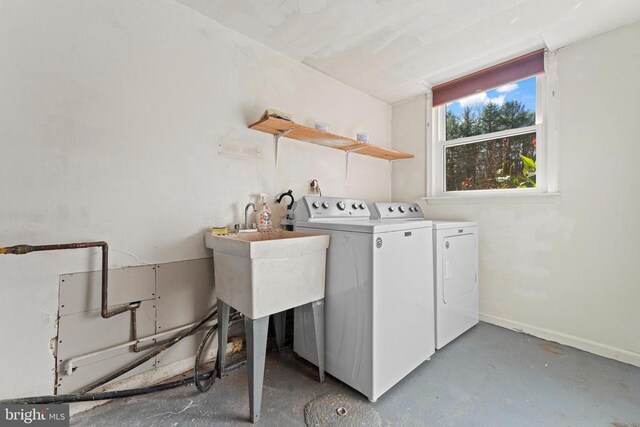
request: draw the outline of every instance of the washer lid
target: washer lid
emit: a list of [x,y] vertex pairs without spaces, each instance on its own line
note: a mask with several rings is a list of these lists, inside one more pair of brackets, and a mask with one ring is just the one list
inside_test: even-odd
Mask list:
[[314,221],[295,221],[295,227],[301,227],[342,231],[348,231],[373,234],[426,228],[431,228],[432,224],[431,221],[417,221],[395,220],[345,220],[341,221],[333,220],[318,220]]
[[478,227],[478,222],[468,222],[450,221],[432,220],[433,228],[434,230],[447,229],[459,228],[470,227]]

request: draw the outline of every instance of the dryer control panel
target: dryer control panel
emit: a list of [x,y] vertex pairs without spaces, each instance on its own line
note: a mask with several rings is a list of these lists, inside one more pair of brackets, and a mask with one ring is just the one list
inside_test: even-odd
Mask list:
[[297,204],[295,212],[295,220],[302,221],[313,219],[338,218],[370,219],[371,213],[365,201],[357,199],[332,197],[310,196],[304,196]]
[[419,205],[414,203],[397,203],[375,202],[371,209],[372,215],[372,219],[424,219],[424,215]]

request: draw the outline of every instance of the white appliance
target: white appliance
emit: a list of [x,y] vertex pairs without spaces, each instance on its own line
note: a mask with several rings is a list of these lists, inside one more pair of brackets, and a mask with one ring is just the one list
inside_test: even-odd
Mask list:
[[[331,235],[327,257],[325,304],[325,368],[327,372],[365,395],[373,402],[435,352],[433,287],[425,286],[425,279],[433,276],[426,259],[432,259],[432,226],[430,221],[415,222],[371,220],[368,206],[361,200],[307,196],[298,202],[294,216],[295,230]],[[316,347],[311,327],[311,312],[303,307],[295,310],[294,352],[317,365]]]
[[479,322],[478,252],[478,224],[474,222],[433,221],[433,239],[435,259],[434,265],[436,300],[436,348],[440,349],[444,346]]
[[[478,256],[478,223],[472,222],[432,221],[434,252],[433,268],[435,288],[435,331],[436,349],[440,349],[479,322]],[[372,217],[384,220],[395,220],[420,221],[425,219],[419,205],[410,203],[383,203],[377,202],[372,205]]]

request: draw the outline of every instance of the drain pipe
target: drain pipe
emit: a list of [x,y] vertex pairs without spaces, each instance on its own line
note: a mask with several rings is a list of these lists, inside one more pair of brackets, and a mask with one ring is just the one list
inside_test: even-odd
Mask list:
[[0,247],[0,255],[5,254],[10,254],[21,255],[33,252],[89,248],[98,247],[102,248],[102,284],[101,317],[106,319],[128,311],[134,311],[140,306],[139,302],[132,303],[115,308],[109,312],[108,305],[108,255],[109,247],[107,243],[103,241],[85,242],[64,244],[42,245],[27,245],[23,244],[9,247]]

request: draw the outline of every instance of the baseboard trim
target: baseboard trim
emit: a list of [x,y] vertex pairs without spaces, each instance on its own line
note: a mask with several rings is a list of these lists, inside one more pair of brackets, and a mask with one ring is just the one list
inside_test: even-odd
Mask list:
[[507,319],[492,315],[480,313],[480,320],[501,327],[513,330],[517,332],[529,334],[539,338],[555,342],[572,347],[604,357],[612,359],[635,366],[640,367],[640,354],[632,351],[617,348],[603,344],[566,334]]

